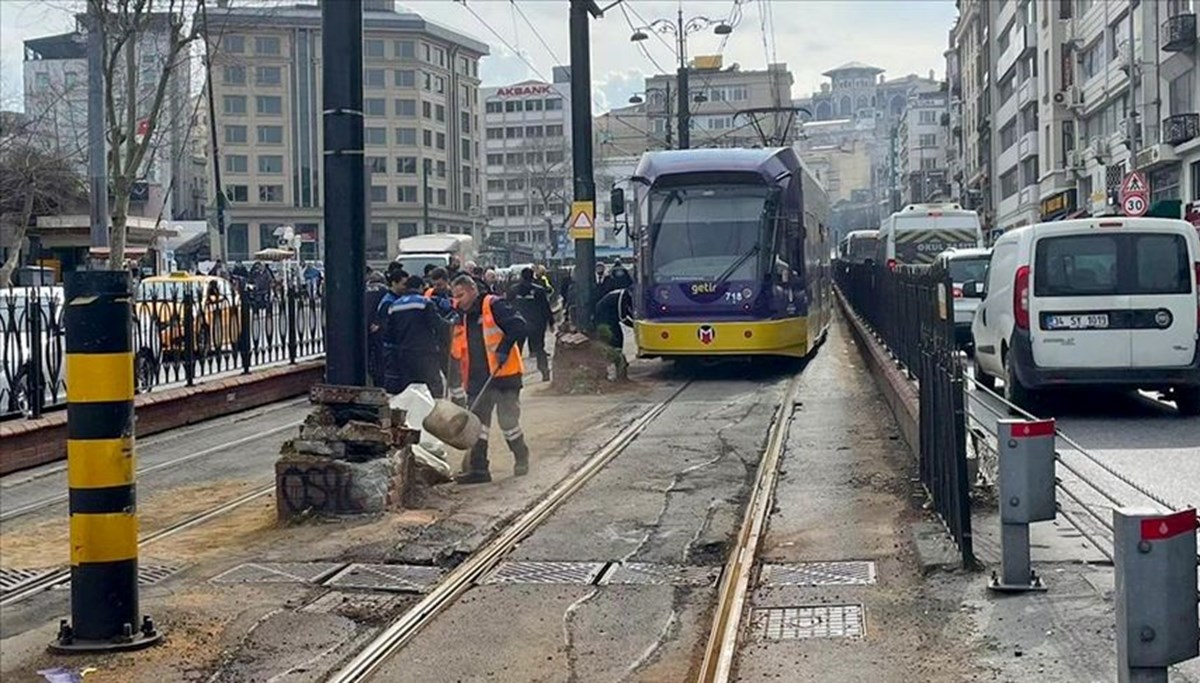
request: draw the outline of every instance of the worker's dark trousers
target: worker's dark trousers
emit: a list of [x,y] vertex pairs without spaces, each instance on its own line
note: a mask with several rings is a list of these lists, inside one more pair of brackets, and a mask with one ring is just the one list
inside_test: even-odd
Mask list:
[[[481,397],[473,412],[477,415],[483,426],[479,441],[473,446],[470,456],[470,467],[473,472],[489,472],[488,451],[488,439],[492,413],[494,408],[505,440],[517,463],[528,463],[529,452],[520,423],[520,387],[505,389],[489,388]],[[469,405],[475,402],[476,396],[469,396]]]
[[529,351],[536,357],[537,367],[542,374],[544,380],[548,380],[550,371],[549,358],[545,348],[545,343],[546,325],[531,325],[529,333],[526,341]]

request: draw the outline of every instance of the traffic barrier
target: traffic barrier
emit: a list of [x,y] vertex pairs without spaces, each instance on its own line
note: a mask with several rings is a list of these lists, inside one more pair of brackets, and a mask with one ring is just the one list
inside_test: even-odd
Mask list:
[[1166,683],[1169,666],[1200,656],[1200,623],[1197,610],[1198,597],[1197,576],[1197,516],[1195,508],[1167,514],[1154,509],[1118,508],[1113,510],[1118,683]]
[[69,512],[70,516],[71,620],[63,620],[51,650],[62,652],[125,650],[149,646],[162,638],[149,616],[139,622],[138,585],[138,521],[136,508],[134,434],[134,358],[132,340],[132,301],[128,271],[94,271],[67,274],[65,298]]
[[1032,421],[1003,419],[997,421],[997,434],[999,445],[999,493],[1001,525],[1001,572],[999,576],[993,571],[989,589],[1001,592],[1045,591],[1046,586],[1031,566],[1029,523],[1054,520],[1056,516],[1055,440],[1056,432],[1054,419]]

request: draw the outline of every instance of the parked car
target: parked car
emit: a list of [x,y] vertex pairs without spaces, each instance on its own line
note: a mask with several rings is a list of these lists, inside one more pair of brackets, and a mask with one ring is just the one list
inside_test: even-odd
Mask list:
[[964,294],[983,297],[973,322],[976,378],[986,386],[994,386],[994,378],[1004,377],[1006,398],[1019,405],[1030,405],[1045,388],[1078,386],[1155,390],[1176,404],[1182,415],[1200,415],[1200,324],[1200,240],[1195,229],[1185,221],[1156,218],[1101,217],[1031,225],[1005,233],[994,245],[985,285],[977,281],[964,283]]
[[959,347],[973,353],[974,346],[971,326],[980,301],[978,298],[964,296],[963,284],[970,281],[985,282],[991,254],[991,248],[948,249],[939,254],[933,265],[934,269],[944,273],[948,270],[953,287],[953,304],[956,342]]

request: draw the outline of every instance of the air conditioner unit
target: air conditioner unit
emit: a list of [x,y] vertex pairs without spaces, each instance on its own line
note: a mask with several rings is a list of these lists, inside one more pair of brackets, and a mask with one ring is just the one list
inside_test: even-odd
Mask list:
[[1054,103],[1068,108],[1078,108],[1083,106],[1084,102],[1083,92],[1081,88],[1075,84],[1057,92],[1053,96]]
[[1074,149],[1067,152],[1065,162],[1065,167],[1069,169],[1080,169],[1085,167],[1086,163],[1082,150],[1078,149]]

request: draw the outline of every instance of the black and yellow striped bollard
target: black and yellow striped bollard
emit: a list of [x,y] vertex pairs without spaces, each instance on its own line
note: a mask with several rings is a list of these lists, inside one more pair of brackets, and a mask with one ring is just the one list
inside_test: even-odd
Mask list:
[[60,652],[124,650],[149,646],[161,638],[150,618],[140,618],[138,599],[138,521],[136,505],[134,437],[134,373],[132,339],[133,304],[128,271],[92,271],[67,274],[65,291],[66,371],[71,584],[71,621],[62,621],[57,639],[49,649]]

